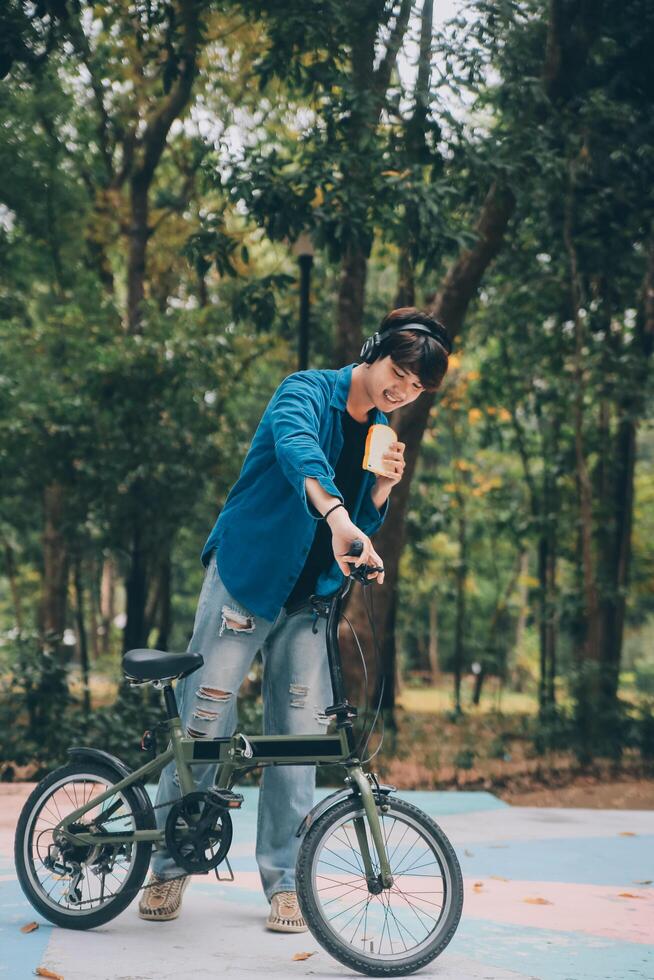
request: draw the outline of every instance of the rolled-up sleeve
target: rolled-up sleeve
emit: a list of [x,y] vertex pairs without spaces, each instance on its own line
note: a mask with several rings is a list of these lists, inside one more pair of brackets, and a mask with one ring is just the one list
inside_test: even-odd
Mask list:
[[334,482],[335,473],[320,445],[320,421],[323,413],[329,409],[327,391],[299,373],[286,378],[279,387],[271,405],[271,422],[277,460],[284,475],[301,499],[308,514],[316,520],[322,516],[307,497],[305,483],[307,477],[315,478],[328,493],[342,501],[343,497]]
[[381,510],[378,510],[372,500],[371,495],[372,487],[364,494],[360,510],[357,519],[358,526],[370,537],[381,527],[387,515],[390,498],[387,499],[382,506]]

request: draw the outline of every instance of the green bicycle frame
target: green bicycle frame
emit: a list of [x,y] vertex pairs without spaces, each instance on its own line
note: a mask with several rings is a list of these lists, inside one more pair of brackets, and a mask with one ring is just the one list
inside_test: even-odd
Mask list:
[[[379,864],[381,884],[388,889],[393,882],[379,817],[377,802],[370,782],[354,753],[355,748],[351,719],[356,716],[356,710],[345,698],[338,645],[337,632],[341,601],[348,589],[344,588],[328,603],[327,650],[335,703],[326,709],[326,713],[337,718],[337,732],[332,735],[248,735],[236,732],[232,737],[197,739],[183,734],[171,683],[154,682],[164,690],[170,740],[165,751],[65,817],[57,831],[70,842],[88,845],[140,842],[163,843],[165,832],[157,829],[111,832],[80,832],[68,829],[87,812],[133,784],[154,779],[171,760],[175,760],[181,792],[185,796],[197,789],[192,772],[193,765],[216,763],[220,766],[216,789],[230,790],[240,773],[256,767],[273,765],[342,764],[349,772],[346,779],[361,799]],[[364,820],[359,816],[354,823],[368,881],[376,878]],[[99,822],[106,821],[121,808],[119,799],[104,812]]]

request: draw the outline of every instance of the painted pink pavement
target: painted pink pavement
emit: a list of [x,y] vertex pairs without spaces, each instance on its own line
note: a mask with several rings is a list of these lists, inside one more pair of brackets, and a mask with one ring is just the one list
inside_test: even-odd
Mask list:
[[[454,844],[463,870],[466,889],[463,917],[456,935],[444,953],[419,975],[451,980],[654,980],[654,814],[649,811],[513,808],[487,793],[427,793],[406,791],[399,794],[424,809],[439,822]],[[256,975],[264,970],[270,980],[299,976],[355,976],[317,946],[310,934],[281,935],[268,932],[262,926],[268,909],[254,860],[257,790],[246,786],[244,809],[234,815],[235,833],[230,858],[236,876],[233,883],[218,883],[213,875],[195,877],[187,890],[180,919],[167,923],[147,923],[137,917],[136,902],[109,924],[86,933],[55,928],[32,909],[19,888],[13,866],[13,831],[22,805],[34,784],[0,784],[0,980],[26,980],[40,964],[70,980],[157,980]],[[39,922],[39,929],[23,935],[19,928],[29,921]],[[295,952],[311,952],[309,960],[293,961]]]

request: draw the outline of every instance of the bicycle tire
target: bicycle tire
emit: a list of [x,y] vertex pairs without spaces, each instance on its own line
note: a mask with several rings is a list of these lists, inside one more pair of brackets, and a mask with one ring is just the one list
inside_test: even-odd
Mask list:
[[[79,929],[90,929],[106,923],[122,912],[134,899],[142,885],[148,870],[152,846],[151,841],[132,842],[134,853],[129,870],[118,893],[95,910],[81,910],[70,907],[65,910],[54,907],[34,882],[39,880],[33,856],[27,853],[33,831],[40,815],[58,787],[64,786],[68,777],[96,777],[108,784],[107,789],[121,778],[109,767],[95,761],[88,760],[84,762],[71,763],[56,769],[39,782],[24,804],[18,822],[15,837],[14,855],[18,880],[25,895],[35,909],[49,921],[64,928]],[[142,811],[138,797],[129,786],[120,791],[120,795],[126,803],[134,825],[133,829],[146,830],[155,827],[152,813]]]
[[[363,803],[357,798],[350,798],[339,803],[322,815],[309,830],[303,840],[296,863],[296,885],[299,904],[309,929],[319,944],[342,964],[368,976],[404,976],[421,969],[441,954],[453,937],[460,920],[463,902],[463,881],[458,860],[451,844],[442,830],[428,815],[411,804],[389,796],[384,802],[390,808],[384,813],[379,813],[383,821],[387,816],[403,818],[424,833],[424,839],[431,843],[444,872],[443,881],[447,878],[447,902],[438,921],[439,927],[429,941],[420,944],[417,951],[385,961],[382,957],[368,955],[340,937],[326,919],[325,910],[314,882],[316,866],[322,847],[336,830],[345,824],[347,818],[364,815]],[[357,887],[364,897],[357,896],[358,901],[366,901],[367,887],[363,884]],[[332,889],[339,885],[327,885]]]

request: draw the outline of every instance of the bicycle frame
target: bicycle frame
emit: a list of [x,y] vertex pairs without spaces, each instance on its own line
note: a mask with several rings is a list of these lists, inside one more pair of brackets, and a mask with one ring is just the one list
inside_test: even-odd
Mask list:
[[[65,817],[58,829],[63,836],[72,842],[89,845],[146,841],[155,844],[165,841],[165,831],[154,829],[114,832],[79,832],[67,829],[88,811],[135,783],[145,782],[156,777],[171,760],[175,760],[181,793],[185,796],[197,789],[192,772],[193,765],[216,763],[220,765],[217,789],[230,790],[237,780],[238,774],[260,766],[273,765],[342,764],[347,770],[346,780],[360,796],[379,863],[381,885],[387,889],[393,884],[375,798],[371,784],[356,756],[352,723],[357,709],[345,699],[337,635],[341,603],[350,586],[350,579],[325,605],[327,611],[327,650],[335,704],[326,709],[326,714],[336,716],[336,733],[332,735],[248,735],[238,732],[230,737],[198,739],[183,734],[171,683],[154,682],[162,687],[167,711],[170,741],[165,751]],[[377,880],[363,818],[355,818],[354,823],[368,881]],[[101,814],[105,821],[121,807],[121,801],[117,801]]]

